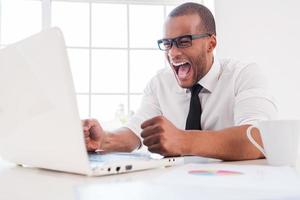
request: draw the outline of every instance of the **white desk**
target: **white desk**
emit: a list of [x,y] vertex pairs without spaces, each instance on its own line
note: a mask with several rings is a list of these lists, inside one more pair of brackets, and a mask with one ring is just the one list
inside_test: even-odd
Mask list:
[[[49,171],[40,169],[19,167],[4,161],[0,159],[0,200],[33,200],[37,199],[48,200],[83,200],[121,199],[139,200],[144,199],[190,199],[214,199],[217,191],[215,191],[210,188],[193,187],[182,185],[172,185],[173,180],[169,180],[169,184],[161,183],[160,185],[158,181],[161,175],[166,173],[175,168],[164,168],[111,176],[97,177],[89,177],[78,175]],[[256,165],[266,165],[266,160],[256,160],[254,161],[232,162],[226,162],[226,164],[243,165],[255,164]],[[234,195],[234,189],[231,194],[227,189],[224,194],[228,194],[221,199],[241,199]],[[206,192],[203,198],[201,190]],[[292,199],[300,199],[300,195],[299,198],[289,198]],[[176,166],[179,168],[185,166]],[[243,200],[248,199],[243,197]]]

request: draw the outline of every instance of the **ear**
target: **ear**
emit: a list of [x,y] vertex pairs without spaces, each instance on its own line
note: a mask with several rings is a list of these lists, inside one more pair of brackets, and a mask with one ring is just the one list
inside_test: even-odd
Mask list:
[[215,48],[217,44],[216,36],[214,35],[212,35],[209,39],[208,49],[208,53],[214,52],[213,51]]

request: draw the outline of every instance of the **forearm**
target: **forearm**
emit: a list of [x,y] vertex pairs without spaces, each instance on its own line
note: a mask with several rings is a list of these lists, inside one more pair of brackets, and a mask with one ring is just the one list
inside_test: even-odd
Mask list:
[[121,128],[114,131],[108,132],[107,131],[100,148],[106,151],[111,151],[126,152],[130,152],[136,149],[141,145],[140,140],[130,129],[126,128]]
[[[224,129],[217,131],[192,131],[186,134],[185,147],[186,145],[185,153],[189,155],[196,155],[214,158],[225,160],[241,160],[256,159],[264,157],[248,139],[246,135],[246,130],[249,125],[244,125],[240,126]],[[262,144],[261,140],[260,135],[257,129],[253,129],[252,134],[253,138],[261,145]]]

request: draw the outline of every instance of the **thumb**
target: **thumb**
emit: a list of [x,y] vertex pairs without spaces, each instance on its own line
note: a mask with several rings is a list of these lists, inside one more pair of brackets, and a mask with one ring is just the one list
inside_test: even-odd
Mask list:
[[96,140],[102,139],[100,138],[103,137],[105,133],[100,124],[98,123],[94,125],[90,128],[90,135],[91,139]]

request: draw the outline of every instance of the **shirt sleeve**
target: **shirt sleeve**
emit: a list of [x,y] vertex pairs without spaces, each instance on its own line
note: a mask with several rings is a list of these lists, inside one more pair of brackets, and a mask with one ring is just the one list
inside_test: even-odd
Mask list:
[[241,70],[237,77],[235,84],[235,92],[234,113],[234,117],[235,125],[256,124],[258,121],[276,119],[277,117],[278,109],[274,99],[269,91],[268,85],[267,78],[259,67],[255,64],[250,64]]
[[137,111],[128,122],[125,126],[131,130],[141,139],[140,135],[141,131],[142,130],[140,126],[144,121],[154,117],[162,114],[159,103],[158,99],[155,92],[156,90],[157,82],[155,78],[155,76],[147,85],[145,89],[144,90],[143,96],[139,107]]

